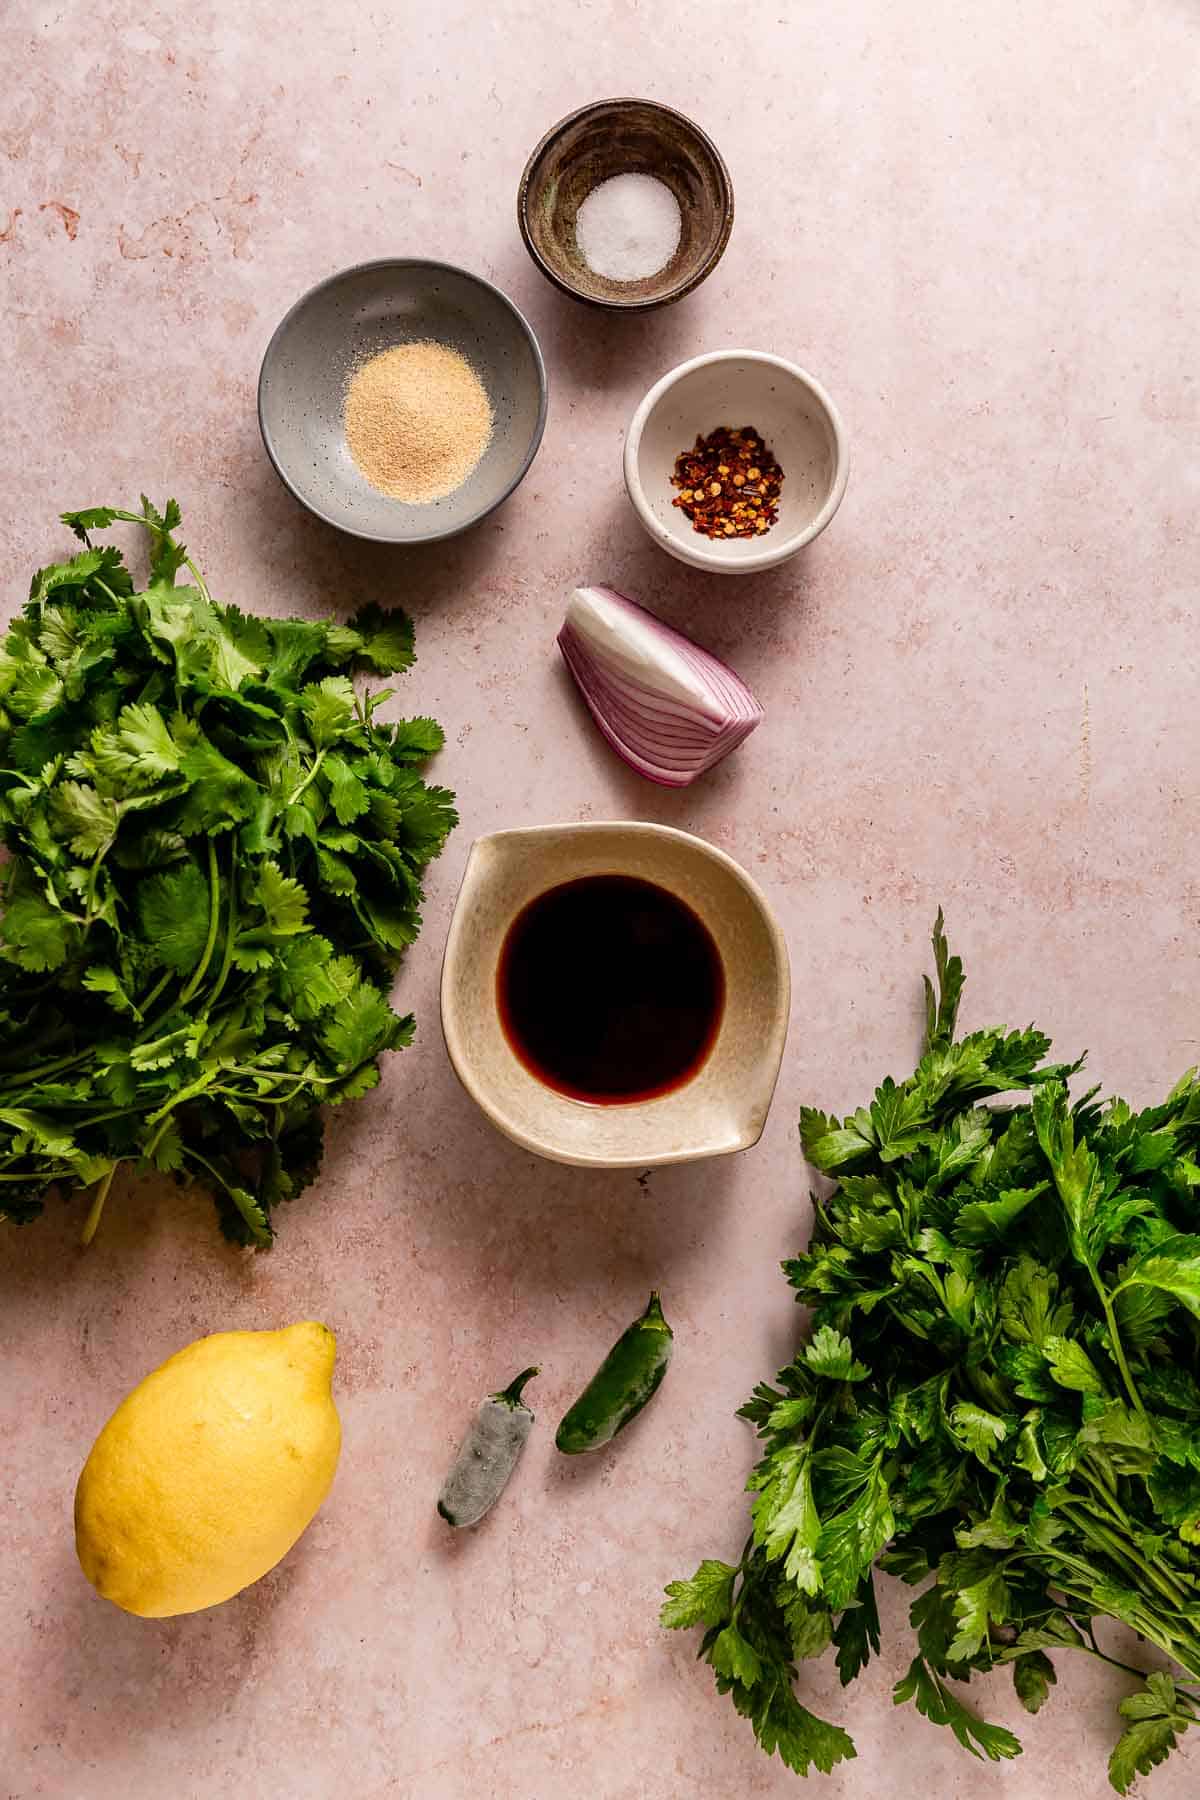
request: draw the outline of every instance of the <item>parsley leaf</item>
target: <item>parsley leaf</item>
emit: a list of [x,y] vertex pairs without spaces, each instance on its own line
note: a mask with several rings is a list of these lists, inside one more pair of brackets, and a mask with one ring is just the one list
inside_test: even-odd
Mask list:
[[1007,1729],[981,1721],[958,1701],[942,1679],[919,1656],[914,1658],[905,1677],[895,1686],[894,1704],[912,1701],[919,1712],[933,1723],[949,1727],[961,1745],[977,1757],[995,1761],[1010,1759],[1021,1753],[1021,1745]]
[[691,1579],[670,1582],[666,1590],[668,1597],[661,1610],[660,1621],[667,1628],[685,1628],[697,1625],[716,1626],[728,1617],[732,1602],[732,1588],[738,1570],[726,1563],[706,1558]]
[[804,1359],[808,1368],[815,1374],[829,1380],[857,1382],[865,1379],[868,1374],[866,1366],[853,1358],[851,1341],[829,1326],[821,1326],[805,1349]]
[[[795,1700],[795,1659],[834,1647],[843,1683],[853,1679],[879,1647],[872,1565],[926,1586],[909,1609],[917,1653],[895,1691],[977,1756],[1001,1761],[1019,1753],[1017,1739],[968,1711],[949,1684],[1009,1664],[1018,1701],[1033,1714],[1050,1700],[1060,1652],[1109,1658],[1097,1626],[1107,1615],[1154,1645],[1173,1663],[1121,1706],[1126,1724],[1108,1767],[1118,1793],[1164,1758],[1200,1720],[1200,1369],[1197,1364],[1200,1267],[1200,1083],[1190,1070],[1160,1105],[1136,1114],[1123,1100],[1070,1099],[1067,1083],[1080,1064],[1050,1064],[1044,1034],[997,1027],[954,1037],[964,975],[937,916],[933,981],[927,983],[927,1047],[911,1077],[880,1082],[870,1103],[841,1118],[807,1107],[800,1118],[804,1155],[832,1181],[817,1199],[809,1246],[782,1265],[798,1300],[812,1312],[811,1335],[771,1383],[761,1381],[740,1413],[758,1428],[763,1453],[749,1480],[753,1534],[739,1566],[726,1572],[700,1651],[767,1751],[776,1747]],[[805,1722],[796,1720],[794,1767],[812,1766]]]

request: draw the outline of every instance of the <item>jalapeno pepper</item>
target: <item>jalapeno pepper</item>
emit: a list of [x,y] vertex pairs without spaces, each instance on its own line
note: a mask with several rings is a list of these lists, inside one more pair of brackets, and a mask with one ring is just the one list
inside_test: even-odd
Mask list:
[[436,1509],[451,1526],[462,1527],[477,1524],[500,1496],[515,1467],[534,1423],[534,1415],[521,1399],[523,1386],[540,1371],[536,1366],[523,1370],[507,1388],[484,1399],[444,1484]]
[[644,1407],[662,1382],[672,1353],[673,1334],[664,1317],[657,1290],[652,1292],[646,1310],[617,1340],[594,1377],[563,1418],[556,1435],[556,1447],[565,1454],[574,1455],[606,1446]]

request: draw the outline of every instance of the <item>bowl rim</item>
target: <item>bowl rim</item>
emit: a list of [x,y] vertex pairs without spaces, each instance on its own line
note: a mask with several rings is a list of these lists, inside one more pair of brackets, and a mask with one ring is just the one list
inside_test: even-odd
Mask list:
[[469,894],[473,870],[480,853],[499,843],[576,837],[604,832],[677,841],[724,868],[745,890],[761,916],[774,950],[776,970],[772,1027],[764,1042],[771,1071],[758,1122],[742,1130],[735,1143],[655,1153],[655,1166],[662,1167],[734,1154],[753,1147],[763,1135],[779,1078],[790,1025],[792,984],[790,959],[785,933],[765,893],[744,867],[731,855],[697,834],[656,821],[607,819],[553,822],[534,826],[510,827],[479,835],[471,844],[455,900],[443,952],[439,982],[439,1018],[446,1051],[457,1080],[495,1129],[520,1147],[548,1160],[573,1166],[610,1169],[643,1168],[646,1164],[646,1152],[590,1156],[565,1152],[518,1125],[483,1089],[458,1036],[451,978],[465,924],[464,898]]
[[[440,259],[406,256],[369,259],[341,268],[310,286],[291,304],[274,329],[261,359],[257,388],[257,411],[260,434],[269,459],[281,483],[299,504],[330,527],[358,539],[399,548],[415,547],[453,537],[481,522],[508,499],[524,479],[540,447],[548,414],[549,382],[544,358],[536,333],[517,305],[497,284],[467,268]],[[356,528],[337,519],[299,491],[280,460],[265,414],[264,393],[268,377],[268,366],[297,314],[320,294],[352,277],[375,271],[413,268],[447,272],[464,278],[497,298],[515,319],[532,352],[538,382],[539,398],[537,417],[527,452],[510,483],[481,509],[456,523],[430,529],[422,534],[396,537]]]
[[[694,290],[712,272],[727,247],[734,223],[735,207],[733,186],[729,168],[711,136],[688,115],[659,101],[639,96],[619,95],[590,102],[563,116],[545,132],[528,157],[517,187],[517,212],[520,234],[531,259],[546,278],[566,296],[598,309],[620,314],[642,312],[676,302]],[[590,114],[631,105],[647,108],[683,125],[701,143],[712,160],[721,190],[722,224],[713,247],[698,267],[662,295],[631,297],[627,300],[589,294],[574,285],[542,256],[533,239],[529,224],[528,192],[535,169],[556,139],[569,127]]]
[[[623,453],[623,471],[627,494],[643,526],[655,543],[691,566],[723,574],[757,573],[786,561],[824,530],[840,507],[849,476],[849,447],[841,415],[829,392],[819,380],[800,365],[774,353],[744,348],[731,348],[699,354],[673,367],[652,385],[634,411],[626,435]],[[699,368],[728,361],[756,362],[781,370],[809,391],[827,415],[834,437],[835,465],[829,493],[818,514],[801,531],[734,562],[715,552],[673,537],[655,518],[636,465],[646,422],[665,395],[684,377]]]

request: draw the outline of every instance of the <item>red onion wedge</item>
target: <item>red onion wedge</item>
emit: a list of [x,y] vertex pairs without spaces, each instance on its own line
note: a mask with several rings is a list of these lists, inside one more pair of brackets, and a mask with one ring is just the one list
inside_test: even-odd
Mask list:
[[642,776],[667,787],[685,787],[740,744],[765,716],[762,708],[740,678],[725,664],[635,602],[611,588],[600,586],[573,589],[557,644],[599,728],[619,756]]

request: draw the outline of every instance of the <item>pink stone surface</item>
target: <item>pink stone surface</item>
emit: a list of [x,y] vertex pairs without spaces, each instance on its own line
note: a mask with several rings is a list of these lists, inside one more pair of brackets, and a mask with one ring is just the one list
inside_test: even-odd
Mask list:
[[[0,279],[6,376],[0,604],[16,609],[33,566],[63,549],[58,509],[174,492],[215,590],[252,608],[338,614],[368,595],[411,608],[421,657],[405,701],[448,725],[441,775],[459,791],[464,822],[431,880],[426,929],[401,980],[420,1034],[370,1098],[336,1118],[323,1182],[284,1214],[277,1248],[260,1257],[222,1245],[204,1197],[118,1186],[91,1251],[78,1250],[79,1203],[3,1240],[0,1792],[10,1800],[215,1800],[219,1797],[653,1800],[799,1793],[655,1614],[665,1581],[741,1544],[752,1439],[733,1409],[791,1350],[798,1321],[776,1263],[805,1242],[809,1208],[794,1124],[800,1104],[853,1105],[885,1070],[912,1067],[927,928],[939,900],[969,967],[968,1022],[1036,1019],[1109,1085],[1147,1103],[1197,1056],[1197,635],[1197,13],[1185,0],[926,0],[698,7],[674,0],[261,6],[8,1],[0,18]],[[760,878],[787,928],[795,970],[793,1031],[765,1139],[745,1157],[651,1176],[589,1174],[536,1162],[496,1136],[455,1085],[437,1030],[437,967],[455,887],[473,835],[505,825],[604,816],[662,819],[706,834]],[[448,547],[403,556],[343,540],[296,509],[261,454],[253,403],[258,363],[274,322],[303,288],[344,264],[389,253],[428,254],[476,267],[515,296],[543,340],[553,391],[543,452],[510,505]],[[92,1594],[73,1559],[73,1482],[99,1424],[140,1375],[196,1334],[310,1316],[336,1328],[345,1452],[333,1495],[275,1574],[218,1611],[159,1624],[124,1616]],[[735,343],[776,350],[811,367],[843,407],[854,456],[847,502],[801,561],[741,584],[687,572],[648,545],[620,490],[621,431],[649,382],[684,356]],[[555,117],[595,96],[634,90],[674,103],[706,125],[730,162],[739,208],[729,252],[708,285],[676,309],[616,322],[558,297],[528,263],[515,229],[514,190],[529,148]],[[622,586],[731,660],[765,702],[768,720],[743,750],[689,793],[664,793],[623,771],[580,710],[552,647],[567,587],[583,580]],[[821,1793],[1087,1800],[1099,1792],[1122,1681],[1062,1659],[1059,1688],[1011,1766],[980,1765],[888,1694],[904,1663],[902,1594],[886,1594],[887,1653],[845,1697],[827,1665],[804,1673],[803,1696],[853,1729],[860,1753]],[[551,1423],[654,1282],[662,1285],[678,1356],[653,1411],[610,1452],[576,1463],[555,1457]],[[541,1425],[503,1506],[479,1533],[451,1539],[432,1511],[440,1476],[478,1397],[536,1358]],[[1195,1746],[1147,1784],[1155,1800],[1186,1800],[1200,1780]],[[1006,1683],[987,1689],[988,1716],[1019,1722]]]

